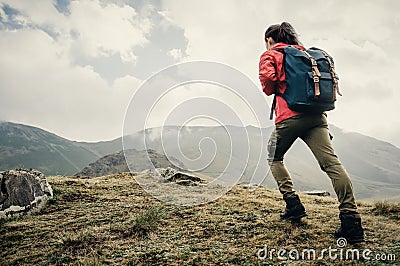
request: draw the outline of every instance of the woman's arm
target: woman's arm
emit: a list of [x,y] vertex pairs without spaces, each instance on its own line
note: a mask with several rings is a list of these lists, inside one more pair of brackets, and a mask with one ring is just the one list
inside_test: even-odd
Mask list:
[[276,63],[275,58],[272,54],[271,56],[271,51],[265,51],[261,56],[259,64],[259,77],[262,87],[263,91],[268,95],[270,95],[274,93],[274,87],[276,83],[278,80],[276,72]]

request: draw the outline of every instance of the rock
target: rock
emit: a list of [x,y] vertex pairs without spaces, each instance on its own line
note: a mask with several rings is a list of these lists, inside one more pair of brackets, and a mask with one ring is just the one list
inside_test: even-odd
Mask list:
[[[80,177],[95,177],[119,173],[122,172],[140,172],[153,167],[158,168],[163,168],[170,167],[175,165],[179,167],[179,168],[183,168],[183,163],[178,160],[172,156],[168,158],[164,154],[158,153],[154,150],[143,150],[129,149],[124,151],[120,151],[116,153],[107,155],[90,164],[80,171],[74,175]],[[125,156],[127,156],[129,162],[129,167],[128,167]]]
[[51,187],[48,183],[44,174],[36,170],[18,169],[16,170],[11,170],[0,173],[0,218],[5,218],[27,214],[38,211],[44,206],[48,199],[54,195]]
[[312,191],[303,191],[304,194],[316,196],[320,196],[325,197],[330,196],[330,193],[326,191],[314,190]]
[[[204,183],[207,181],[193,174],[186,172],[179,171],[173,168],[169,167],[166,168],[157,168],[156,170],[161,177],[166,181],[169,182],[173,182],[180,185],[187,186],[195,186]],[[152,174],[153,176],[157,176],[157,174],[153,173]]]
[[183,179],[185,180],[181,180],[175,181],[176,184],[184,186],[195,186],[199,185],[199,183],[191,180]]
[[[157,168],[155,169],[161,177],[167,180],[168,180],[175,175],[178,171],[175,169],[171,167],[168,167],[164,168]],[[156,175],[155,173],[152,175]]]
[[175,182],[177,183],[180,181],[189,181],[193,182],[202,183],[203,181],[202,179],[196,176],[191,174],[178,171],[178,172],[175,173],[167,178],[165,179],[171,182]]

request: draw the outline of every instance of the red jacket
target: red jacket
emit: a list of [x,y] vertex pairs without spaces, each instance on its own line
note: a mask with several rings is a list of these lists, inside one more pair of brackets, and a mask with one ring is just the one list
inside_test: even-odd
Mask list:
[[[271,49],[263,53],[261,56],[259,64],[259,78],[264,92],[267,96],[274,94],[274,87],[278,90],[279,93],[283,94],[286,89],[285,74],[283,62],[283,53],[272,49],[273,48],[282,49],[289,45],[282,43],[277,43],[271,47]],[[276,99],[275,116],[276,114],[275,124],[289,118],[301,114],[298,112],[292,111],[288,106],[285,100],[281,97],[277,95]],[[303,46],[295,45],[293,46],[302,50],[306,50]]]

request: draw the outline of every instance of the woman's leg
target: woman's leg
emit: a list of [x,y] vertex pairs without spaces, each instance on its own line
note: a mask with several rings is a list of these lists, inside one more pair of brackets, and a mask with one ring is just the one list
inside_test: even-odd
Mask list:
[[358,212],[354,197],[352,185],[348,174],[338,159],[334,151],[329,134],[327,121],[325,116],[321,114],[320,118],[316,117],[316,126],[309,130],[306,134],[301,137],[311,149],[319,164],[322,170],[326,172],[330,178],[340,203],[339,207],[340,213],[339,217],[341,222],[341,226],[335,233],[336,237],[345,237],[349,243],[356,243],[364,241],[364,232],[362,227],[360,214]]
[[305,129],[304,116],[302,115],[288,119],[277,124],[274,131],[271,136],[268,147],[268,160],[270,164],[271,171],[275,179],[286,203],[285,211],[279,216],[284,220],[293,220],[297,221],[307,215],[304,207],[299,198],[295,193],[290,175],[283,162],[284,155]]
[[358,213],[351,182],[348,174],[342,165],[334,151],[332,143],[329,134],[327,121],[325,115],[316,116],[316,127],[309,130],[306,134],[301,137],[311,150],[318,162],[321,168],[330,178],[339,201],[340,202],[339,209],[341,213]]
[[272,133],[268,143],[268,160],[272,174],[277,183],[278,187],[280,191],[284,197],[288,197],[294,194],[295,192],[291,178],[289,173],[283,162],[284,156],[285,154],[299,136],[296,131],[292,126],[294,124],[293,119],[288,119],[277,124],[273,132]]

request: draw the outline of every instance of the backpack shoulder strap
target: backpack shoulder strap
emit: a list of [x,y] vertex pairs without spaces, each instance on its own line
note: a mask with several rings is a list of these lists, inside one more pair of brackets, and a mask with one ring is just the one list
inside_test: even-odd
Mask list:
[[303,51],[305,54],[310,60],[312,65],[312,69],[314,85],[314,98],[318,98],[320,95],[319,77],[321,76],[320,72],[318,68],[317,62],[307,51]]
[[[276,97],[279,96],[283,96],[283,94],[279,93],[277,88],[275,86],[274,91],[274,96],[273,101],[271,106],[270,115],[270,120],[273,120],[274,111],[276,106],[277,101]],[[271,49],[279,52],[283,54],[283,62],[285,59],[285,55],[284,48],[271,48]]]
[[275,89],[273,101],[271,107],[270,113],[270,117],[269,117],[271,121],[273,118],[273,116],[277,101],[276,97],[279,96],[283,97],[282,96],[284,95],[280,93],[276,90]]
[[284,48],[271,48],[271,49],[279,52],[284,53]]
[[334,89],[333,100],[336,100],[336,93],[342,96],[341,92],[339,90],[338,81],[338,77],[335,71],[333,60],[331,58],[325,51],[321,50],[322,54],[324,55],[327,60],[329,64],[330,71],[331,77],[332,75]]

